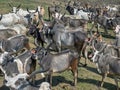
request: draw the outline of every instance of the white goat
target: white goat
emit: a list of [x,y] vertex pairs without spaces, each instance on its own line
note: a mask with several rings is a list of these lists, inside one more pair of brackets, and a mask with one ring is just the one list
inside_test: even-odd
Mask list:
[[14,13],[8,13],[10,14],[5,14],[1,16],[3,18],[0,20],[0,24],[5,26],[9,26],[13,25],[17,23],[19,23],[20,19],[20,17],[19,17]]

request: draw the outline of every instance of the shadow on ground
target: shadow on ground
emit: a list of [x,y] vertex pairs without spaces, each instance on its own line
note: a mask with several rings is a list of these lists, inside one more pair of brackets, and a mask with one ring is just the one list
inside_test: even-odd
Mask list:
[[[98,88],[99,89],[101,90],[100,87],[99,88],[98,86],[100,82],[101,81],[98,81],[94,79],[86,79],[78,78],[78,82],[84,83],[88,83],[91,84],[96,85]],[[106,82],[104,82],[103,88],[107,89],[108,90],[116,90],[116,86],[113,84]]]
[[[60,84],[60,83],[64,83],[68,84],[73,85],[73,82],[65,79],[64,77],[60,76],[53,76],[52,79],[53,77],[52,82],[52,86],[56,86]],[[43,79],[36,80],[36,85],[38,85],[43,82],[45,81],[44,77]]]
[[0,87],[0,90],[11,90],[9,88],[4,85]]

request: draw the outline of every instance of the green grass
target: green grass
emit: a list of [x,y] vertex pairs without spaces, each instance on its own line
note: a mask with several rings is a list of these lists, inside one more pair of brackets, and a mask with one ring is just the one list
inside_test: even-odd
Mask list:
[[[88,62],[88,66],[86,67],[79,67],[78,70],[78,83],[75,89],[72,85],[71,85],[73,81],[73,77],[71,72],[69,71],[68,70],[59,74],[54,74],[53,77],[53,85],[52,89],[55,90],[98,90],[99,88],[97,86],[100,80],[101,80],[101,76],[100,75],[97,71],[95,64],[89,61]],[[11,11],[11,9],[8,5],[8,3],[10,3],[14,5],[14,6],[18,6],[20,3],[22,8],[26,9],[27,6],[30,9],[34,9],[37,7],[35,6],[42,5],[44,7],[46,12],[44,18],[46,19],[48,18],[47,7],[51,5],[54,0],[50,1],[52,0],[0,0],[0,14],[9,13],[7,12]],[[103,90],[115,90],[116,88],[115,89],[115,84],[113,79],[109,77],[108,76],[105,80],[105,82],[103,88],[100,89]],[[112,30],[109,30],[110,36],[103,35],[105,34],[103,33],[101,34],[104,36],[104,40],[108,42],[109,44],[110,40],[112,43],[115,35]],[[37,81],[40,82],[38,81],[43,81],[43,80],[40,75],[39,73],[37,76]],[[31,37],[30,36],[31,46],[34,47],[33,42],[33,38]],[[0,85],[2,85],[3,77],[0,77]],[[84,63],[84,59],[82,57],[81,62]],[[89,29],[91,26],[91,24],[88,24]],[[103,30],[104,29],[100,29],[101,32],[103,32]],[[62,1],[62,6],[64,6],[63,3]],[[56,0],[57,2],[61,0]]]

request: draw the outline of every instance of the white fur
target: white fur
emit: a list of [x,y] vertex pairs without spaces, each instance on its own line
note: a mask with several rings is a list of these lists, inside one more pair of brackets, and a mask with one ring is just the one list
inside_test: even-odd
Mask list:
[[57,13],[57,12],[53,14],[52,17],[54,18],[61,19],[62,15],[61,13]]
[[52,90],[50,88],[50,84],[47,82],[42,82],[40,86],[39,90]]
[[30,65],[32,61],[29,61],[29,64],[28,61],[31,57],[29,57],[25,60],[24,67],[24,73],[29,73],[30,69]]
[[10,26],[16,24],[14,23],[19,23],[20,19],[20,17],[19,17],[14,13],[8,13],[10,14],[5,14],[3,15],[1,20],[0,23],[1,24],[5,26]]
[[89,19],[88,17],[90,17],[87,15],[91,13],[85,12],[83,10],[79,10],[76,15],[79,15],[80,19],[90,20]]
[[101,71],[98,65],[98,63],[96,63],[97,70],[100,74],[101,72]]
[[18,33],[16,34],[24,34],[25,35],[28,30],[23,24],[16,24],[10,27],[7,27],[14,30]]
[[45,77],[44,73],[41,73],[41,76],[44,77]]
[[116,33],[120,33],[120,25],[117,25],[115,31]]
[[6,29],[8,28],[3,25],[0,25],[0,30],[5,29]]
[[42,7],[38,6],[38,10],[40,13],[41,9],[40,8]]
[[9,87],[11,87],[15,89],[17,89],[21,86],[20,85],[16,86],[15,83],[19,78],[21,78],[25,80],[27,80],[25,79],[29,76],[28,75],[27,73],[22,73],[24,74],[18,74],[17,76],[13,77],[8,77],[6,78],[7,82],[5,85]]
[[16,59],[13,61],[16,62],[18,67],[19,73],[24,73],[24,69],[23,68],[24,66],[22,62],[20,61],[22,60]]
[[0,59],[0,64],[2,64],[4,59],[3,59],[7,54],[8,56],[8,52],[5,52],[1,54]]
[[0,25],[0,28],[1,30],[6,29],[12,29],[18,33],[16,34],[22,34],[26,35],[26,32],[29,30],[24,26],[26,25],[20,24],[13,24],[15,25],[8,26]]
[[93,62],[95,62],[95,59],[96,55],[100,52],[96,50],[96,52],[95,52],[93,57],[92,58]]

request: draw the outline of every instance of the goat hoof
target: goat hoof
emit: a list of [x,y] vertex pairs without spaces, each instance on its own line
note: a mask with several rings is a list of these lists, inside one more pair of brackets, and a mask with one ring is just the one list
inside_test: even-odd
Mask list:
[[101,89],[101,82],[99,81],[97,85],[99,89],[100,87]]
[[101,87],[98,87],[98,90],[101,90]]

